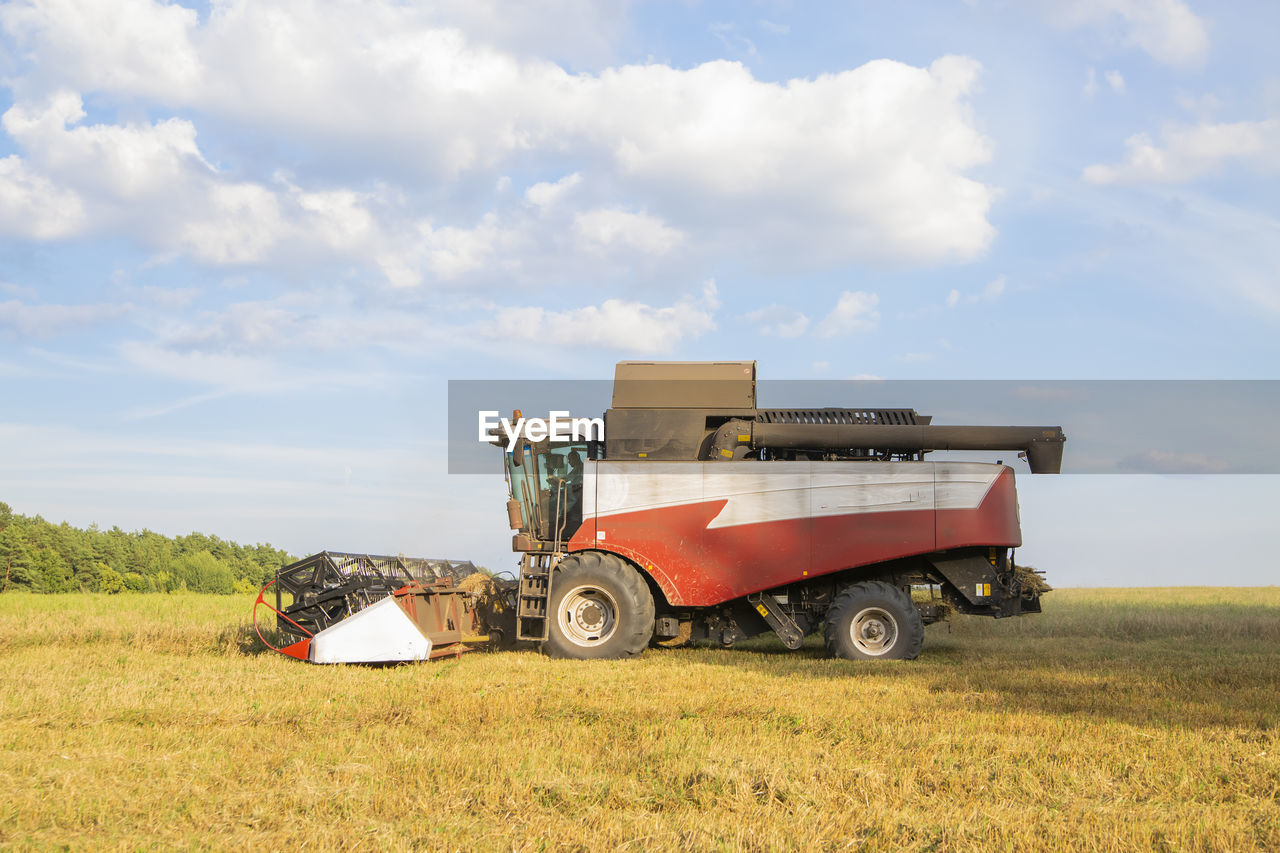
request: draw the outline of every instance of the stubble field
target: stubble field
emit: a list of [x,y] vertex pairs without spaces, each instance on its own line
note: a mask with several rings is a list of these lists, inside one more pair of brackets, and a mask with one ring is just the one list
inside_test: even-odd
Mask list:
[[0,844],[18,848],[445,849],[1162,850],[1280,850],[1280,588],[1261,589],[1060,590],[1045,598],[1046,614],[1001,622],[963,618],[927,629],[924,654],[911,663],[857,664],[826,659],[813,639],[795,654],[767,641],[732,649],[655,650],[628,662],[553,662],[533,652],[474,653],[456,661],[390,668],[312,667],[260,650],[247,625],[249,601],[213,595],[0,596]]

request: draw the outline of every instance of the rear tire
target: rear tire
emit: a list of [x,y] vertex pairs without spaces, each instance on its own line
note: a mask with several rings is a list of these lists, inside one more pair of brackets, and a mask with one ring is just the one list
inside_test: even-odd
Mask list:
[[865,581],[849,587],[837,595],[827,612],[824,636],[828,651],[832,656],[850,660],[911,660],[919,656],[923,643],[923,620],[911,597],[903,590],[883,581]]
[[577,552],[564,557],[557,565],[553,574],[548,613],[548,638],[542,646],[544,652],[554,658],[579,659],[617,659],[638,655],[647,648],[654,630],[655,610],[652,595],[644,579],[634,567],[616,555],[599,552]]

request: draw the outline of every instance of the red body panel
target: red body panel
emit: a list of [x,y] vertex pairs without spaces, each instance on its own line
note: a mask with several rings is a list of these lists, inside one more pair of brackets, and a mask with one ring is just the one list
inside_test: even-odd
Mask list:
[[1018,547],[1022,545],[1014,472],[1007,468],[999,475],[977,509],[958,509],[938,508],[936,512],[936,539],[935,550],[944,550],[970,546]]
[[[760,591],[850,568],[969,545],[1010,547],[1021,544],[1013,472],[1002,466],[956,465],[943,469],[937,483],[921,478],[922,465],[932,470],[935,463],[884,463],[890,465],[913,465],[901,484],[893,482],[893,469],[873,482],[864,482],[866,468],[818,468],[824,465],[875,465],[879,463],[812,463],[826,490],[793,488],[778,491],[765,485],[755,491],[734,489],[731,495],[627,510],[626,500],[602,513],[589,512],[567,545],[570,551],[589,549],[612,551],[634,562],[653,577],[673,606],[711,606]],[[650,483],[640,503],[661,501],[661,482]],[[880,512],[878,502],[886,488],[896,488],[895,500]],[[802,500],[768,503],[780,491],[802,496]],[[762,467],[755,469],[767,477],[768,466],[787,463],[738,463]],[[693,490],[685,479],[675,491],[687,495]],[[850,484],[840,484],[840,471],[851,471]],[[725,509],[731,500],[740,502],[734,512]],[[690,469],[681,469],[671,476],[690,476]],[[601,476],[607,476],[607,463],[598,463]],[[879,487],[874,498],[859,500]]]

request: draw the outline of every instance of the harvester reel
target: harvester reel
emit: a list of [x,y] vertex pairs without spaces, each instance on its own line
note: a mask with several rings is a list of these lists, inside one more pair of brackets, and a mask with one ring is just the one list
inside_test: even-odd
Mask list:
[[475,589],[475,581],[465,589],[458,583],[477,574],[475,565],[469,561],[344,553],[325,551],[281,568],[272,584],[276,589],[277,631],[291,643],[310,639],[353,618],[391,596],[399,597],[408,590],[423,590],[422,605],[411,595],[402,601],[411,615],[421,610],[426,621],[420,625],[439,647],[456,641],[445,639],[441,632],[456,632],[466,626],[449,624],[452,617],[429,611],[425,603],[434,595],[451,596],[455,588],[475,598],[482,607],[473,609],[469,598],[466,607],[468,617],[475,612],[480,622],[495,616],[503,609],[498,599],[503,585],[491,581],[484,590]]

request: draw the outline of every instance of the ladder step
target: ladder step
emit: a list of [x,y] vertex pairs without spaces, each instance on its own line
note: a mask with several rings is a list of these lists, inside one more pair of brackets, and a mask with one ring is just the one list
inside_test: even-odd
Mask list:
[[551,576],[551,566],[546,564],[545,558],[527,559],[522,567],[517,605],[517,640],[543,642],[548,638],[548,607]]

